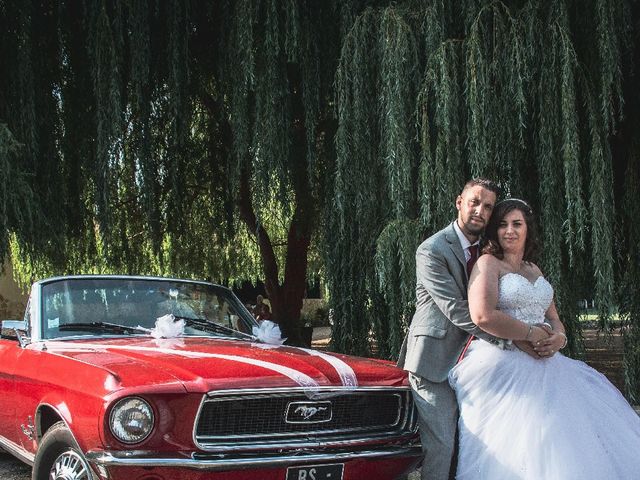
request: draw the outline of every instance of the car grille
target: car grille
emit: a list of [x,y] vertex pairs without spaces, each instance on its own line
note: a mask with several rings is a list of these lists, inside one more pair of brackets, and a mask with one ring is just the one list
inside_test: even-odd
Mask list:
[[266,390],[238,391],[208,395],[202,403],[195,429],[195,440],[201,448],[208,449],[233,444],[234,448],[244,445],[285,443],[293,445],[297,443],[343,441],[384,436],[412,434],[415,430],[415,417],[410,391],[406,388],[373,389],[359,388],[355,390],[322,390],[317,398],[309,399],[301,389],[289,390]]

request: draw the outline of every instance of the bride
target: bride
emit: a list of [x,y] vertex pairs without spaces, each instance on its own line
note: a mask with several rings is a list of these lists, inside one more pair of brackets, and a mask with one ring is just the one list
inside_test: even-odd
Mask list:
[[487,342],[472,341],[465,356],[449,374],[449,382],[455,391],[460,410],[459,429],[460,445],[456,478],[477,480],[524,479],[564,480],[613,479],[628,480],[640,478],[640,419],[618,390],[602,375],[582,362],[555,352],[566,345],[566,336],[553,301],[553,289],[532,260],[537,240],[531,207],[520,199],[508,199],[496,205],[486,232],[488,242],[470,277],[469,306],[472,319],[483,330],[492,333],[502,311],[529,325],[550,323],[553,330],[548,340],[536,344],[517,344],[522,349],[502,350]]

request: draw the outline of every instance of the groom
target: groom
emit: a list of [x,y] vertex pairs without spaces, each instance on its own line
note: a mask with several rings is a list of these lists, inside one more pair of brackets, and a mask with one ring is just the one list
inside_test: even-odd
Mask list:
[[453,223],[424,241],[418,248],[416,254],[417,282],[417,293],[416,311],[401,350],[398,365],[409,372],[409,379],[419,416],[419,424],[424,456],[422,468],[422,478],[432,480],[448,480],[451,469],[455,475],[455,465],[452,469],[458,411],[455,395],[448,383],[448,373],[457,361],[470,334],[505,348],[505,342],[483,332],[471,321],[467,300],[468,277],[478,255],[479,240],[489,220],[499,192],[498,186],[492,181],[478,178],[468,181],[456,201],[458,216]]

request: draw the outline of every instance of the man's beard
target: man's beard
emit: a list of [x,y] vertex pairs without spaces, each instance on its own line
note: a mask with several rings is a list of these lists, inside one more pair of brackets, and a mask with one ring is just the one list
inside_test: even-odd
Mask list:
[[484,232],[485,226],[486,225],[482,224],[477,225],[469,222],[465,224],[467,231],[471,234],[476,235],[480,235]]

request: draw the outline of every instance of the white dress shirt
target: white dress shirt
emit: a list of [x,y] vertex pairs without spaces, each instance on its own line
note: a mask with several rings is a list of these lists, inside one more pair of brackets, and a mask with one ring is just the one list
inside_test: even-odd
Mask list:
[[468,262],[471,257],[471,254],[468,248],[473,245],[479,245],[479,240],[478,240],[472,244],[464,234],[461,230],[456,220],[454,223],[454,229],[459,239],[465,256],[465,260]]

